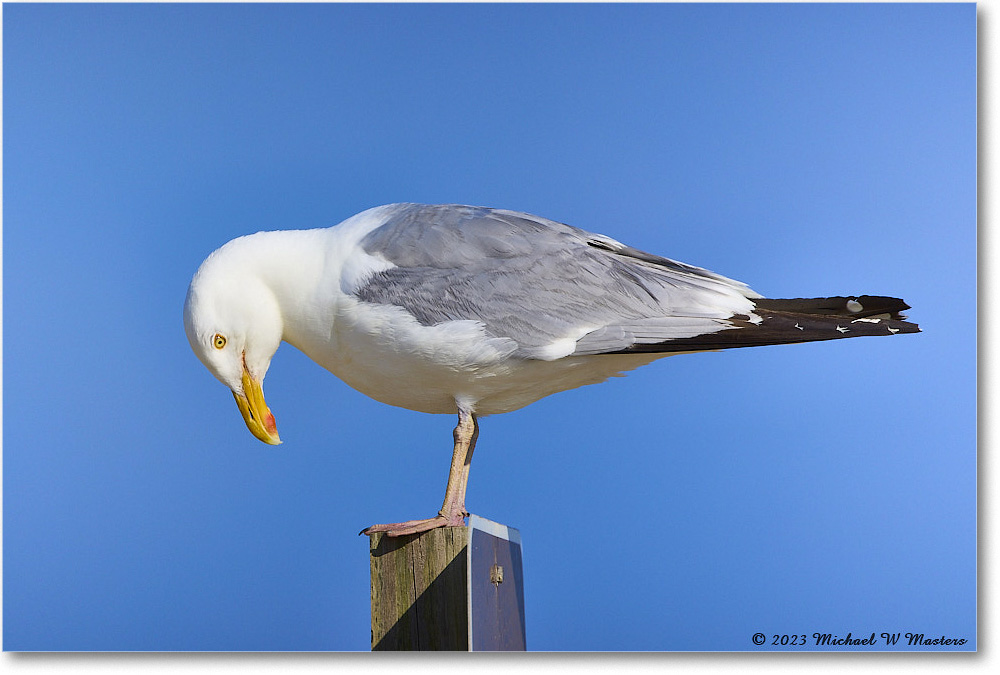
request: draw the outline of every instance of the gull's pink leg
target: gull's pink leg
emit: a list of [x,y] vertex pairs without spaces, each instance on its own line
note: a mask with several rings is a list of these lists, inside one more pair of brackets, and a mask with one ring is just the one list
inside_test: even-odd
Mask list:
[[475,414],[459,408],[459,420],[454,432],[454,447],[452,461],[443,505],[437,516],[432,518],[395,523],[374,525],[363,530],[360,534],[370,535],[377,532],[384,532],[389,536],[399,536],[419,533],[440,527],[454,526],[459,527],[464,526],[464,517],[468,515],[465,509],[465,496],[472,457],[478,435],[478,425]]

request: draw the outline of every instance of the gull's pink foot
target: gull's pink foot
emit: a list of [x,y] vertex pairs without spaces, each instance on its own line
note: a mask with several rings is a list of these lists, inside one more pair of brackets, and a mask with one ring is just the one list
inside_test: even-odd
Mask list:
[[408,521],[399,523],[373,525],[361,531],[360,535],[371,535],[378,532],[384,532],[387,536],[394,537],[420,533],[441,527],[461,527],[465,525],[464,521],[465,513],[457,513],[448,516],[440,514],[432,518]]

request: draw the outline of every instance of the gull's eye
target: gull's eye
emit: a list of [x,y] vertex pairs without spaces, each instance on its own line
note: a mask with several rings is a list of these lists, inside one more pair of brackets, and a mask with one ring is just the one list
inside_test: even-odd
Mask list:
[[213,346],[217,349],[222,349],[226,346],[227,341],[226,337],[220,334],[215,334],[213,338]]

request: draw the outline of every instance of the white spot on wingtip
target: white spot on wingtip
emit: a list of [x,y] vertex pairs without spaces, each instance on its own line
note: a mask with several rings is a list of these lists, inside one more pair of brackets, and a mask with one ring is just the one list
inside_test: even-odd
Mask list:
[[860,318],[852,321],[851,323],[863,322],[870,323],[880,323],[881,319],[875,318]]
[[863,306],[855,299],[851,299],[846,303],[846,307],[850,312],[855,313],[859,312],[863,310]]
[[794,326],[796,328],[800,330],[804,330],[804,327],[800,326],[797,322]]
[[900,329],[895,329],[890,326],[886,327],[888,328],[889,332],[894,334],[899,332]]
[[849,329],[838,325],[836,329],[838,331],[842,333],[843,333],[849,332]]

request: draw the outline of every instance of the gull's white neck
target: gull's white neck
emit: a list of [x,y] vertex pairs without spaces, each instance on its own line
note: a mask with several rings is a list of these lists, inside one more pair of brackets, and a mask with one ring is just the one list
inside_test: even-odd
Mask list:
[[283,339],[290,342],[305,317],[315,310],[315,299],[318,287],[324,283],[329,257],[326,230],[303,230],[263,232],[246,237],[246,250],[239,253],[247,256],[245,269],[256,276],[273,294],[280,308],[283,322]]
[[237,239],[226,246],[233,250],[228,255],[239,259],[242,268],[254,275],[272,292],[280,308],[283,325],[282,339],[316,359],[320,352],[337,351],[333,333],[336,316],[342,308],[342,301],[358,282],[375,271],[391,265],[367,255],[359,255],[359,240],[383,223],[382,206],[359,214],[332,228],[262,232]]

